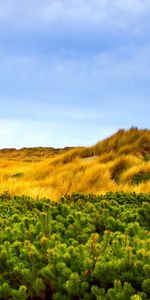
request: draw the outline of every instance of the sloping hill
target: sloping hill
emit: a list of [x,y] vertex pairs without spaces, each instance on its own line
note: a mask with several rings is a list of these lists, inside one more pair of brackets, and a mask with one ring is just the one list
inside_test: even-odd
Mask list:
[[6,158],[10,160],[21,160],[34,161],[40,160],[54,156],[56,154],[60,154],[64,153],[66,158],[68,155],[68,161],[70,154],[73,158],[76,157],[87,157],[101,155],[105,153],[115,152],[115,155],[126,154],[133,154],[137,156],[141,155],[145,156],[150,154],[150,130],[146,129],[141,130],[135,127],[128,130],[121,129],[116,133],[109,137],[97,143],[96,145],[88,147],[68,147],[64,148],[43,147],[39,147],[27,148],[25,147],[21,149],[9,148],[4,149],[0,149],[0,158]]
[[144,157],[144,155],[148,155],[150,152],[150,130],[147,129],[141,130],[138,129],[133,127],[132,129],[126,130],[120,129],[117,133],[101,142],[97,143],[93,148],[95,154],[101,154],[105,152],[115,151],[115,153],[122,154],[131,154],[137,155],[142,154]]
[[53,199],[58,199],[62,194],[75,192],[79,192],[100,194],[109,191],[150,192],[150,130],[146,129],[140,130],[136,128],[132,128],[128,130],[121,129],[113,135],[99,142],[95,145],[90,147],[78,147],[61,149],[49,148],[24,148],[19,150],[13,149],[4,149],[0,150],[0,192],[8,191],[13,194],[24,194],[32,196],[47,196]]

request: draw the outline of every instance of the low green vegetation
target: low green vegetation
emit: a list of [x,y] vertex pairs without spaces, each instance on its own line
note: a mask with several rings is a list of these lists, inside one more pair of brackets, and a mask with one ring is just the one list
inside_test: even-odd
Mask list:
[[149,156],[148,154],[144,156],[144,161],[149,162],[150,160],[150,154]]
[[0,226],[1,230],[0,239],[0,299],[3,300],[11,299],[16,300],[41,300],[48,299],[61,300],[78,299],[93,300],[150,300],[150,194],[145,194],[125,193],[108,193],[104,196],[100,196],[77,194],[63,196],[57,204],[47,199],[39,199],[35,200],[29,197],[22,196],[18,197],[13,197],[6,193],[0,196]]
[[13,178],[18,178],[23,177],[23,173],[22,173],[18,172],[20,173],[16,173],[11,176]]
[[142,172],[135,174],[132,178],[132,183],[135,184],[141,184],[139,183],[144,182],[150,180],[150,173],[147,173]]

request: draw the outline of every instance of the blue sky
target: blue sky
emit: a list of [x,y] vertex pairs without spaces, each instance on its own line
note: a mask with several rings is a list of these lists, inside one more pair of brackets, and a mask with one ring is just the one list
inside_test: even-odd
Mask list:
[[150,122],[150,29],[150,0],[41,0],[28,0],[24,1],[14,0],[0,0],[0,7],[0,144],[0,148],[11,147],[20,148],[26,146],[48,146],[61,147],[70,145],[89,145],[93,144],[121,128],[128,128],[135,126],[142,128],[149,128]]

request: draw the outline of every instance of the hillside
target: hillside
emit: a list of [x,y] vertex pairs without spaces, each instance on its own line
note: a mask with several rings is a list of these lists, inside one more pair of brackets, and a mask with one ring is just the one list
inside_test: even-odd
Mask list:
[[78,192],[101,194],[108,191],[143,192],[150,192],[150,130],[146,129],[140,130],[136,128],[132,128],[128,130],[121,129],[113,135],[99,142],[95,145],[90,147],[76,147],[72,148],[68,147],[64,149],[56,149],[51,147],[25,148],[19,150],[13,149],[0,149],[0,193],[7,191],[13,194],[46,197],[56,200],[62,195],[67,193]]

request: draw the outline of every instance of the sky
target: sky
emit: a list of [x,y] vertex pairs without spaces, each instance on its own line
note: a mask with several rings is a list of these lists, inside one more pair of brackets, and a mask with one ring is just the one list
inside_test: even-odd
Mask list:
[[127,129],[133,126],[141,128],[150,128],[150,0],[35,0],[0,0],[0,148],[45,146],[62,147],[68,146],[91,145],[114,133],[121,128]]

